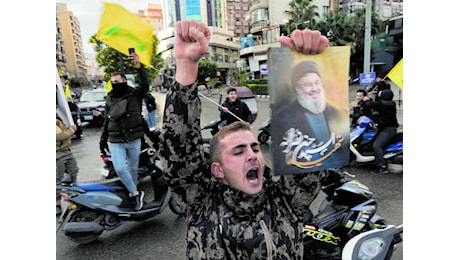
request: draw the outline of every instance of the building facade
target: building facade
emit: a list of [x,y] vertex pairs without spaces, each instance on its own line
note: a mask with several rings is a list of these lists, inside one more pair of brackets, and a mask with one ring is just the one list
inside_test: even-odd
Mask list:
[[68,75],[67,65],[66,62],[65,55],[64,42],[61,28],[60,23],[59,15],[57,15],[57,8],[56,11],[56,67],[60,76],[63,77],[64,75]]
[[138,10],[138,15],[142,20],[147,22],[152,25],[153,29],[154,29],[154,33],[157,33],[165,29],[164,22],[163,9],[163,5],[161,0],[150,0],[154,3],[149,3],[146,10]]
[[[160,41],[158,51],[164,59],[168,69],[174,69],[175,61],[173,49],[174,41],[174,22],[182,20],[194,20],[206,23],[211,29],[212,34],[209,51],[205,58],[218,64],[220,81],[224,83],[232,82],[232,77],[240,70],[249,71],[252,78],[266,77],[267,51],[269,47],[281,47],[276,38],[284,34],[284,26],[289,18],[284,12],[289,9],[289,1],[265,0],[151,0],[144,10],[138,10],[137,15],[152,25]],[[65,4],[56,3],[56,65],[62,74],[77,77],[83,77],[98,78],[97,73],[88,74],[89,67],[95,66],[94,62],[90,61],[85,64],[83,52],[78,19],[67,9]],[[385,39],[386,45],[393,40],[402,44],[402,20],[403,4],[402,0],[373,0],[373,7],[387,26],[387,34],[394,38]],[[326,14],[331,11],[342,11],[352,16],[356,10],[366,6],[366,0],[313,0],[312,3],[318,7],[319,19],[323,19]],[[378,51],[388,51],[391,46],[383,46],[383,40],[379,39],[380,43],[378,47],[373,41],[373,51],[381,47]],[[400,15],[401,19],[395,19],[395,15]]]
[[[66,74],[61,76],[83,78],[87,78],[87,65],[84,56],[82,42],[82,38],[80,32],[80,25],[77,17],[75,17],[71,11],[67,10],[67,5],[63,3],[56,3],[56,11],[57,21],[59,21],[59,29],[62,36],[60,40],[62,44],[64,52],[61,51],[65,61],[66,67]],[[56,59],[57,65],[59,69],[58,59]]]
[[[264,0],[251,0],[248,18],[250,22],[250,34],[243,39],[253,44],[241,44],[239,62],[245,70],[249,71],[253,78],[261,78],[266,76],[267,58],[267,50],[271,47],[281,47],[276,39],[283,34],[283,26],[289,20],[283,12],[289,9],[288,1]],[[366,6],[366,0],[313,0],[312,4],[318,6],[319,19],[323,19],[328,12],[336,10],[346,12],[349,16],[353,15],[355,10]],[[402,16],[403,8],[403,4],[402,0],[373,0],[374,8],[383,22],[388,21],[397,15]],[[401,43],[402,49],[402,17],[400,23],[400,30],[397,31],[393,30],[392,34],[399,34],[394,38]],[[385,62],[390,66],[395,65]],[[386,51],[391,47],[387,47],[384,51]],[[397,58],[393,55],[395,60]]]
[[[163,13],[170,16],[164,20],[165,29],[157,34],[160,40],[158,51],[162,55],[168,70],[174,70],[175,66],[175,59],[173,50],[174,40],[174,22],[182,20],[194,20],[205,23],[210,26],[211,36],[208,54],[203,58],[215,62],[218,68],[218,73],[219,81],[226,83],[230,82],[232,77],[237,72],[236,62],[239,56],[239,40],[235,37],[235,33],[232,29],[238,28],[240,30],[239,34],[244,33],[244,30],[248,30],[249,26],[242,28],[241,25],[244,21],[245,14],[244,9],[248,9],[248,0],[183,0],[164,0]],[[246,3],[246,7],[239,6],[240,3]],[[228,22],[229,20],[233,22],[231,26]]]

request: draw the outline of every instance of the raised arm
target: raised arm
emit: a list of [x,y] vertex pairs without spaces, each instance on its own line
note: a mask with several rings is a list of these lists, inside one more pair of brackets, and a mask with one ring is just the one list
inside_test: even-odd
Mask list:
[[195,21],[180,21],[176,23],[176,31],[174,49],[176,60],[177,69],[176,72],[176,81],[183,85],[190,85],[196,81],[198,72],[198,64],[200,59],[208,50],[208,44],[211,36],[209,28],[203,23],[199,23]]
[[160,146],[160,153],[166,179],[173,192],[177,195],[176,200],[186,211],[200,206],[201,197],[206,195],[204,187],[210,180],[206,162],[202,148],[202,140],[200,124],[201,106],[196,82],[198,71],[198,64],[201,57],[207,52],[210,32],[205,24],[194,21],[181,21],[176,23],[176,32],[174,49],[176,58],[176,81],[169,90],[166,97]]

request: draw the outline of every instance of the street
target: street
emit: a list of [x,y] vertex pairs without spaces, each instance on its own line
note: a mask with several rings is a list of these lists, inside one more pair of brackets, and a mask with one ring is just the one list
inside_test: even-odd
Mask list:
[[[79,259],[181,259],[185,258],[185,227],[184,219],[174,214],[168,208],[158,216],[143,222],[129,222],[114,230],[104,232],[97,242],[86,245],[79,245],[69,240],[61,231],[56,234],[56,259],[60,260]],[[388,224],[398,225],[403,223],[403,178],[402,165],[390,165],[391,174],[383,175],[372,175],[368,172],[373,168],[372,164],[344,167],[349,172],[357,176],[355,178],[370,188],[374,193],[374,197],[378,204],[377,212],[385,218]],[[72,148],[80,169],[77,181],[81,182],[100,179],[100,169],[104,166],[99,154],[99,148],[100,128],[93,128],[83,127],[84,140],[74,140]],[[259,127],[269,117],[269,98],[257,98],[259,112],[256,120],[252,125],[252,132],[257,136]],[[218,113],[217,106],[206,99],[201,98],[203,107],[201,122],[202,126],[213,120],[218,119]],[[271,140],[266,144],[261,146],[268,166],[272,163],[270,150]],[[403,243],[400,243],[392,258],[398,260],[403,259]],[[153,92],[159,104],[158,109],[162,112],[163,106],[164,94]],[[321,192],[310,208],[315,212],[324,196]],[[350,99],[354,98],[356,87],[350,87]],[[219,95],[212,95],[212,99],[217,102]],[[203,137],[211,137],[210,133],[203,132]],[[395,101],[400,97],[395,91]],[[400,123],[402,126],[402,105],[401,108],[401,119]],[[157,120],[160,124],[161,127],[161,120]]]

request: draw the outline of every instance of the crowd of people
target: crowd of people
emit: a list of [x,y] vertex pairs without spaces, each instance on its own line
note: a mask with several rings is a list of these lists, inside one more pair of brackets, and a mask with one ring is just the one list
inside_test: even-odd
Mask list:
[[384,158],[384,147],[397,133],[398,124],[396,102],[393,100],[394,94],[389,85],[385,80],[383,75],[379,75],[376,79],[375,83],[369,88],[368,88],[373,95],[373,98],[369,96],[367,91],[363,89],[357,90],[355,98],[350,109],[350,118],[351,128],[355,125],[360,116],[365,116],[370,118],[375,122],[378,129],[377,135],[374,137],[372,145],[373,151],[375,158],[375,169],[371,170],[370,173],[377,174],[387,174],[390,172],[387,164]]
[[[175,81],[166,95],[160,141],[160,157],[167,182],[177,203],[183,208],[187,225],[186,252],[188,259],[302,259],[304,253],[302,235],[303,217],[309,206],[319,193],[322,182],[328,178],[326,171],[319,171],[283,175],[277,180],[271,178],[271,169],[267,166],[259,144],[245,119],[251,113],[246,105],[238,99],[235,89],[230,88],[220,116],[228,122],[210,141],[209,161],[203,153],[203,145],[200,125],[201,107],[197,84],[198,62],[208,51],[211,32],[207,24],[194,21],[178,21],[175,26],[174,52],[176,59],[176,69]],[[122,73],[111,74],[112,91],[108,93],[105,110],[105,118],[99,145],[101,153],[111,152],[115,169],[131,198],[135,212],[142,209],[144,192],[137,188],[138,163],[145,123],[142,117],[142,102],[147,102],[149,86],[146,72],[135,52],[128,57],[134,62],[139,78],[139,86],[135,88],[128,87],[126,75]],[[292,86],[299,95],[295,105],[303,114],[308,110],[310,114],[302,122],[321,124],[319,129],[330,129],[327,119],[333,119],[338,112],[322,98],[314,98],[322,101],[312,106],[308,100],[312,95],[325,96],[320,85],[311,85],[311,81],[318,81],[320,74],[314,63],[302,63],[294,71],[298,71],[292,79]],[[378,100],[372,101],[363,93],[362,111],[376,111],[380,113],[379,132],[375,147],[377,173],[386,173],[387,169],[380,157],[381,147],[396,131],[397,124],[395,107],[391,90],[384,89],[377,92]],[[56,123],[56,183],[66,171],[75,183],[78,172],[78,166],[70,148],[70,139],[77,129],[75,124],[67,128],[57,116]],[[306,29],[293,31],[290,37],[281,35],[277,40],[288,48],[306,54],[319,54],[329,46],[329,40],[318,31]],[[57,215],[61,213],[59,199],[56,193]],[[241,118],[241,121],[231,115],[229,111]],[[150,127],[157,124],[150,120]],[[318,134],[328,139],[329,133],[325,135]]]

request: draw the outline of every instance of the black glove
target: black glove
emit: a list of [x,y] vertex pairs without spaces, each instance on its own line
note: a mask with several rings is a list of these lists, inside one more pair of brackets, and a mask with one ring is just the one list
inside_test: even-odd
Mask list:
[[106,156],[106,152],[110,152],[108,145],[108,144],[107,140],[101,139],[99,144],[100,148],[101,155],[102,155]]

